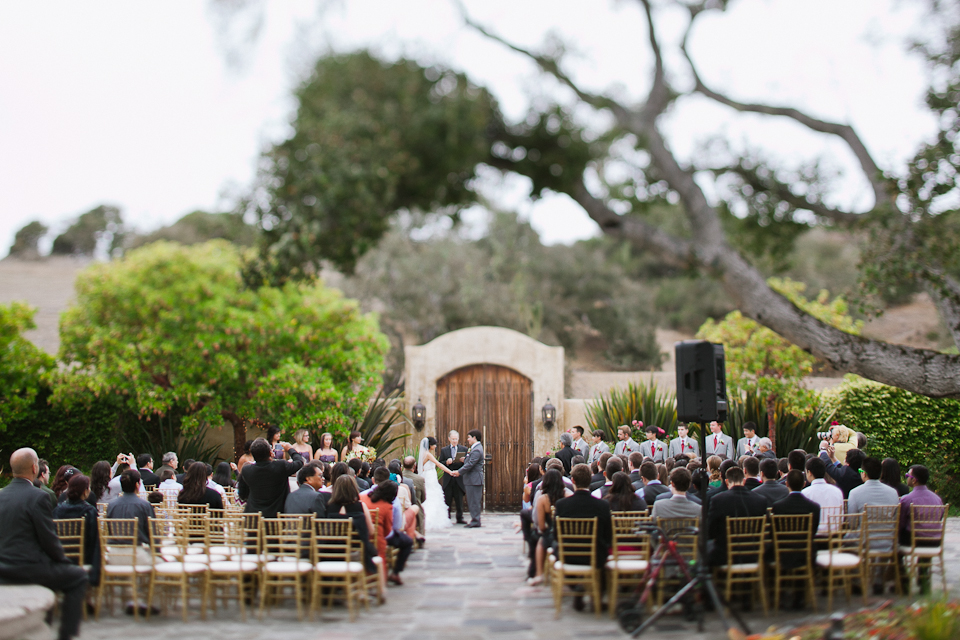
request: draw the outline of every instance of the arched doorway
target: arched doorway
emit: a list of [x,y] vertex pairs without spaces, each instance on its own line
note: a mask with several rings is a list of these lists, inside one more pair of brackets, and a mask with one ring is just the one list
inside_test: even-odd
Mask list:
[[533,452],[533,396],[531,380],[511,369],[497,365],[481,364],[457,369],[437,381],[437,438],[442,447],[450,430],[457,430],[461,437],[461,444],[465,444],[466,434],[471,429],[486,430],[483,444],[485,453],[492,457],[487,465],[485,477],[486,487],[485,508],[493,510],[512,510],[520,508],[523,474]]

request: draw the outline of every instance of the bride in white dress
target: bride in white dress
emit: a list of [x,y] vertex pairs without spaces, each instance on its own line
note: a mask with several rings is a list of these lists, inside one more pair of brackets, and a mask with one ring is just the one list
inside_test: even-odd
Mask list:
[[454,473],[438,461],[435,456],[437,441],[433,436],[421,439],[418,461],[418,472],[424,478],[425,490],[425,499],[422,503],[425,530],[429,532],[446,528],[452,525],[445,502],[442,488],[437,477],[436,469],[439,468],[449,475]]

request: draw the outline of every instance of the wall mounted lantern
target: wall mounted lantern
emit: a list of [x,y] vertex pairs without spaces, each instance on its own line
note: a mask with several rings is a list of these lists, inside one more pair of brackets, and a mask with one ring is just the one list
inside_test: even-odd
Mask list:
[[426,416],[426,408],[421,401],[419,397],[417,403],[412,408],[412,413],[413,423],[416,429],[420,431],[424,428]]
[[553,427],[556,421],[556,409],[550,402],[548,397],[546,403],[542,409],[542,418],[544,426],[549,430]]

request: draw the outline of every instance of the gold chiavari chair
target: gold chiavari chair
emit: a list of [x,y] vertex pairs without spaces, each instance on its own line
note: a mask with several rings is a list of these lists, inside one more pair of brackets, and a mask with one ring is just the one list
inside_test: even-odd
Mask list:
[[283,590],[288,587],[293,588],[293,598],[296,602],[298,619],[303,620],[303,590],[307,577],[313,568],[310,560],[301,558],[303,539],[303,518],[262,518],[264,554],[274,559],[262,563],[261,572],[261,591],[260,614],[261,620],[268,600],[283,598]]
[[900,565],[898,553],[898,543],[900,512],[900,504],[883,506],[875,505],[864,506],[865,528],[864,550],[867,563],[867,571],[868,579],[876,574],[875,580],[883,586],[886,582],[886,576],[892,573],[897,595],[902,595],[900,576]]
[[218,538],[219,544],[211,549],[217,553],[226,553],[230,559],[210,562],[209,567],[208,581],[210,592],[209,604],[215,612],[218,598],[225,603],[228,600],[237,599],[242,619],[246,622],[246,600],[252,601],[261,567],[260,560],[262,553],[260,543],[260,514],[248,514],[228,515],[224,517]]
[[912,590],[912,584],[915,580],[922,592],[921,577],[921,566],[927,567],[932,581],[935,558],[939,563],[939,570],[941,574],[943,592],[947,593],[944,559],[944,542],[946,519],[949,512],[949,504],[942,505],[910,505],[910,545],[899,545],[899,553],[904,559],[909,578],[908,585],[908,596]]
[[356,604],[364,590],[364,567],[362,561],[353,560],[352,551],[353,522],[349,519],[318,519],[312,521],[313,530],[312,545],[313,576],[311,614],[322,607],[324,598],[331,605],[334,598],[334,590],[342,588],[352,622],[356,617]]
[[136,619],[139,615],[139,578],[148,578],[153,568],[151,563],[145,562],[138,540],[139,528],[139,520],[135,518],[131,519],[116,519],[103,518],[99,519],[101,551],[101,574],[97,594],[95,619],[99,619],[104,593],[109,589],[111,615],[112,613],[112,593],[114,588],[129,589],[133,603],[133,614]]
[[583,587],[593,600],[595,613],[599,616],[601,611],[600,588],[600,571],[597,565],[597,518],[570,518],[556,517],[555,522],[556,532],[557,560],[553,565],[552,585],[556,610],[556,618],[560,617],[564,586]]
[[[147,601],[148,607],[146,616],[149,619],[155,593],[158,588],[162,591],[161,599],[162,607],[165,614],[170,597],[179,591],[183,621],[187,621],[191,583],[195,585],[201,602],[201,616],[204,620],[206,616],[207,588],[207,564],[192,561],[192,557],[185,552],[188,544],[185,522],[181,519],[167,520],[151,518],[149,523],[150,533],[150,548],[153,562],[149,583]],[[173,546],[180,549],[174,554],[169,553]],[[168,560],[171,556],[179,559]]]
[[[659,518],[656,523],[665,533],[669,537],[673,538],[676,543],[678,552],[691,565],[696,562],[699,555],[699,541],[698,534],[693,532],[699,528],[700,522],[699,518]],[[679,569],[667,566],[658,580],[656,587],[657,605],[663,604],[667,591],[679,590],[686,582],[685,576]],[[673,563],[668,559],[668,565]]]
[[851,599],[853,579],[860,580],[864,604],[867,604],[866,562],[863,550],[864,526],[863,514],[846,514],[837,516],[830,516],[833,520],[830,524],[831,533],[828,542],[828,549],[816,553],[816,565],[826,574],[828,605],[828,611],[832,611],[833,594],[839,583],[844,588],[848,603]]
[[612,518],[612,555],[605,565],[609,578],[609,617],[614,617],[621,588],[632,588],[644,582],[650,556],[650,532],[640,528],[651,523],[651,519],[639,513],[630,515],[614,514]]
[[66,557],[77,565],[89,570],[89,565],[84,565],[85,527],[85,518],[77,518],[73,519],[54,519],[57,534]]
[[766,515],[756,517],[731,517],[726,519],[726,563],[713,569],[716,576],[722,576],[725,583],[725,596],[727,603],[732,601],[733,588],[734,584],[749,584],[753,591],[759,591],[764,613],[769,613],[764,582],[764,566],[763,557],[766,539]]
[[782,585],[786,582],[801,582],[813,609],[816,610],[812,561],[813,535],[811,514],[801,515],[771,515],[771,527],[773,542],[774,586],[774,609],[779,610]]

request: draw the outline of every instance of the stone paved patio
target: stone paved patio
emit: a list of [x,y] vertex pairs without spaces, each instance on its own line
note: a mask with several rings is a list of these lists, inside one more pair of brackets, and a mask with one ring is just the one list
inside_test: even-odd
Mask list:
[[[425,548],[414,553],[404,574],[405,586],[389,588],[387,604],[361,613],[356,623],[350,623],[345,610],[327,611],[315,621],[298,622],[292,605],[273,609],[262,622],[254,617],[243,623],[235,607],[201,622],[195,612],[186,624],[174,610],[166,618],[154,617],[148,622],[120,614],[83,623],[82,638],[87,640],[135,637],[139,640],[169,640],[173,638],[206,638],[210,640],[322,638],[328,640],[363,638],[389,638],[393,640],[471,640],[485,638],[513,640],[626,637],[605,612],[599,619],[589,612],[576,613],[566,598],[562,617],[556,621],[549,589],[526,587],[520,535],[514,532],[515,515],[485,514],[482,529],[466,529],[458,525],[440,534],[432,534]],[[679,616],[668,616],[656,631],[645,636],[682,640],[697,638],[710,639],[726,637],[715,615],[709,615],[706,633],[698,634],[694,624],[687,623]],[[948,579],[951,592],[960,593],[960,519],[954,518],[948,523]],[[758,608],[746,617],[754,632],[773,626],[789,625],[798,619],[796,613],[765,617]],[[855,599],[851,605],[857,608],[862,600]],[[837,607],[846,606],[842,596]]]

